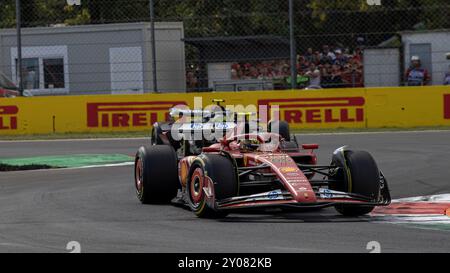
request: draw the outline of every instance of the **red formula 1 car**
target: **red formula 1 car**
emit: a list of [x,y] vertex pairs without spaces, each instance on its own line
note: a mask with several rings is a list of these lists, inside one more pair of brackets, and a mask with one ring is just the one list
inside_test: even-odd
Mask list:
[[225,217],[228,213],[241,209],[286,208],[317,208],[333,206],[342,214],[348,216],[357,216],[369,213],[377,206],[389,205],[391,200],[386,179],[369,153],[362,151],[353,151],[343,147],[338,149],[333,153],[330,165],[322,166],[317,164],[317,158],[313,150],[318,148],[318,144],[298,144],[296,140],[288,141],[278,134],[272,133],[258,133],[235,135],[203,148],[201,154],[179,157],[171,145],[156,145],[139,148],[135,161],[135,183],[138,199],[145,204],[176,202],[186,204],[199,217]]
[[28,91],[23,91],[21,92],[17,86],[5,75],[1,72],[0,73],[0,98],[4,97],[9,98],[18,97],[22,96],[29,97],[33,95]]

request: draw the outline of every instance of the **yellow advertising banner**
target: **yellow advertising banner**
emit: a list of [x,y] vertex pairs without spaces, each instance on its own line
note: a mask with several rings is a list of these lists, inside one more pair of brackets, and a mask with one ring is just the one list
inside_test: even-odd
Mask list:
[[366,95],[367,126],[368,128],[391,127],[401,127],[405,128],[409,127],[432,126],[450,126],[450,86],[438,86],[436,87],[415,87],[393,88],[384,88],[366,89]]
[[210,93],[123,95],[36,97],[20,98],[0,98],[0,135],[13,134],[19,135],[34,134],[130,131],[140,131],[149,129],[154,122],[167,120],[169,109],[177,105],[186,105],[193,108],[195,100],[200,102],[203,106],[210,105],[212,100],[216,98],[225,99],[225,105],[241,105],[243,109],[266,107],[273,112],[278,110],[280,119],[288,121],[293,129],[348,128],[410,127],[427,126],[450,126],[450,86],[439,86],[435,87],[415,87],[317,90],[236,92]]

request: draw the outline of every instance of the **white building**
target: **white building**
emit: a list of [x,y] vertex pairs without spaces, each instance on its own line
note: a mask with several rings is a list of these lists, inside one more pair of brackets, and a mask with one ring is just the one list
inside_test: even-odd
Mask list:
[[[153,90],[153,82],[151,44],[151,28],[149,23],[131,23],[125,24],[92,25],[24,28],[22,32],[24,88],[35,95],[54,95],[69,94],[73,95],[96,94],[109,94],[138,93],[149,92]],[[186,92],[185,67],[185,51],[183,22],[159,22],[155,24],[157,76],[159,92]],[[0,70],[16,82],[18,82],[16,33],[16,29],[0,29]]]

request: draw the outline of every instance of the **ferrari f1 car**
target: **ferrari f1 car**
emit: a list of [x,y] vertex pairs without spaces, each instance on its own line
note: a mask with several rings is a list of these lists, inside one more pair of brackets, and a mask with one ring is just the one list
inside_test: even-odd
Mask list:
[[[161,143],[153,142],[149,147],[141,147],[136,154],[134,180],[138,199],[144,204],[167,203],[173,202],[185,204],[199,217],[217,218],[224,217],[230,212],[242,209],[286,208],[320,208],[334,206],[339,213],[348,216],[359,216],[371,212],[375,206],[385,206],[391,203],[391,199],[386,179],[369,152],[351,150],[346,147],[339,148],[333,153],[330,165],[318,165],[315,151],[319,146],[315,144],[301,144],[298,136],[290,137],[287,123],[279,120],[280,134],[269,132],[244,133],[227,136],[207,146],[203,146],[198,154],[180,155],[170,143]],[[281,131],[289,136],[289,140],[281,135]]]

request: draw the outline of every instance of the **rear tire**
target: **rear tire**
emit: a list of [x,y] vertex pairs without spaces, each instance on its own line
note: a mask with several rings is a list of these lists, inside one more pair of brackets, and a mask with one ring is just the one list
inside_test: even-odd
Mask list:
[[272,128],[276,128],[277,127],[279,128],[279,132],[278,133],[285,141],[289,142],[290,140],[290,131],[289,124],[285,121],[270,121],[268,125],[268,132],[272,132]]
[[229,213],[221,211],[217,211],[207,205],[205,195],[202,189],[205,183],[204,179],[206,174],[213,181],[216,200],[221,200],[232,197],[237,196],[239,187],[235,169],[233,163],[226,157],[216,154],[208,154],[197,160],[192,164],[189,178],[186,188],[188,195],[188,202],[191,209],[199,218],[223,218]]
[[179,187],[177,159],[176,153],[171,146],[165,145],[156,145],[148,147],[141,147],[136,154],[135,163],[135,182],[137,197],[144,204],[169,203],[176,195]]
[[[370,198],[375,201],[378,199],[380,192],[380,173],[377,165],[374,159],[368,152],[362,151],[346,151],[345,154],[346,163],[350,174],[350,178],[346,177],[349,175],[342,174],[343,185],[334,185],[329,187],[333,190],[341,191],[359,194]],[[374,208],[374,206],[368,206],[354,205],[340,204],[335,206],[336,210],[343,215],[348,216],[361,216],[370,213]]]

